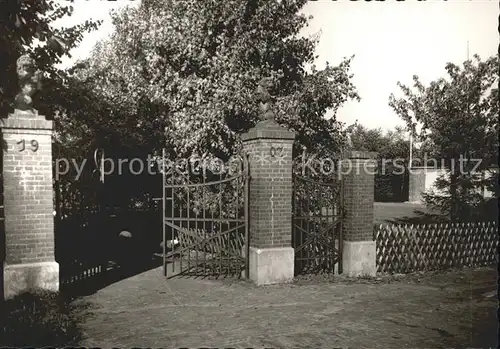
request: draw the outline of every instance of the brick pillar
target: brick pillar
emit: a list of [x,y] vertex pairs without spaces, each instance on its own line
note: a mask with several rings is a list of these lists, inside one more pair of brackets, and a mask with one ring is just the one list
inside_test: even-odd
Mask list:
[[344,180],[344,204],[345,216],[343,225],[344,229],[343,240],[343,273],[352,276],[368,275],[373,276],[376,274],[376,245],[373,237],[374,201],[374,177],[377,164],[375,159],[377,154],[373,152],[350,151],[345,154],[342,163],[342,173]]
[[59,264],[55,262],[54,247],[53,189],[52,174],[52,152],[51,147],[52,121],[48,121],[35,111],[22,111],[16,109],[13,114],[9,114],[8,118],[1,120],[0,127],[4,141],[3,160],[3,183],[5,234],[4,287],[4,297],[9,298],[25,291],[37,288],[58,291],[59,287]]
[[252,130],[242,136],[245,151],[249,156],[249,164],[251,177],[249,195],[249,222],[250,240],[249,255],[250,279],[258,285],[286,282],[292,280],[294,276],[294,250],[291,246],[292,220],[292,150],[295,134],[283,128],[272,120],[260,121]]

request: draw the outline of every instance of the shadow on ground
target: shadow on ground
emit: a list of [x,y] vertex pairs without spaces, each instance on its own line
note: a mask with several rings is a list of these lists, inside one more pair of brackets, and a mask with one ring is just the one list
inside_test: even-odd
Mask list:
[[158,249],[162,238],[161,217],[158,212],[149,210],[142,212],[117,211],[94,214],[84,219],[77,216],[58,221],[55,232],[55,254],[60,270],[60,288],[62,292],[75,297],[92,294],[110,285],[138,274],[148,271],[161,265],[161,259],[153,257]]
[[71,297],[75,297],[88,296],[94,294],[100,290],[113,284],[134,276],[159,267],[162,263],[161,259],[155,258],[143,260],[132,260],[128,263],[121,265],[113,261],[106,263],[95,268],[97,272],[90,271],[86,274],[79,277],[76,277],[71,281],[62,282],[60,288],[61,292]]

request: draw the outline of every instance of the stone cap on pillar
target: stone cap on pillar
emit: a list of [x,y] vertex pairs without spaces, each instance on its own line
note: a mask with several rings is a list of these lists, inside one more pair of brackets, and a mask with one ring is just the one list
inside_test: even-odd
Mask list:
[[35,109],[27,110],[23,110],[15,109],[14,112],[9,114],[7,118],[0,119],[0,129],[26,129],[49,130],[53,130],[53,121],[47,120],[44,116],[39,114]]
[[351,150],[349,151],[345,151],[343,154],[343,158],[346,159],[376,159],[378,155],[378,153],[377,152],[365,151],[359,151]]
[[255,127],[251,128],[248,132],[242,135],[242,140],[247,141],[255,139],[272,139],[291,140],[295,140],[295,132],[290,131],[280,125],[274,120],[264,120],[258,122]]

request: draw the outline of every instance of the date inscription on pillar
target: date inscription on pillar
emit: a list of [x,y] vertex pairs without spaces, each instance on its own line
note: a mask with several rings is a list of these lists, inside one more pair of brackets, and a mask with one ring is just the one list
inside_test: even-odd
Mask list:
[[[21,141],[16,142],[18,151],[21,152],[25,151],[28,147],[32,152],[37,152],[38,148],[39,150],[39,145],[38,141],[34,140],[31,140],[27,141],[24,139],[19,140]],[[28,146],[27,144],[28,142]]]
[[271,145],[270,152],[271,159],[272,158],[282,158],[284,155],[284,150],[283,145]]

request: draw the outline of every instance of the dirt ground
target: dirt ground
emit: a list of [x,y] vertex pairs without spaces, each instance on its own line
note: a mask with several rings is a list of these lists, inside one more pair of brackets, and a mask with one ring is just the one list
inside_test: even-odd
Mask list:
[[257,287],[245,281],[188,279],[180,278],[166,280],[158,268],[115,283],[84,299],[93,305],[84,325],[87,338],[83,346],[116,347],[226,347],[280,348],[291,347],[346,348],[482,348],[497,347],[497,325],[496,312],[498,304],[496,289],[496,271],[492,269],[472,269],[439,273],[369,279],[324,278],[318,277],[297,279],[293,284]]

